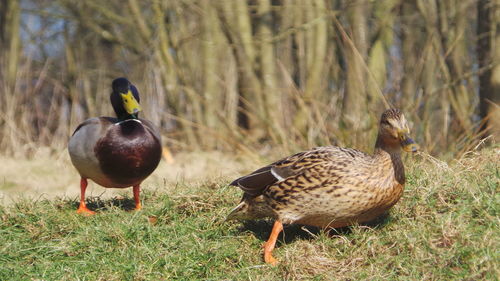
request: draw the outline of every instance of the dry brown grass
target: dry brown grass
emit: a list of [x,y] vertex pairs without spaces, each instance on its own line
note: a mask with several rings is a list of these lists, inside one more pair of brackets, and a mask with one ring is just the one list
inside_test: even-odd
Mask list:
[[[30,159],[26,158],[0,157],[0,162],[4,164],[0,172],[0,203],[7,204],[18,200],[23,197],[37,200],[42,199],[51,199],[57,197],[63,197],[76,198],[79,194],[79,175],[72,165],[66,150],[54,155],[50,149],[38,149]],[[248,169],[243,165],[251,160],[237,160],[229,155],[218,152],[189,152],[174,155],[174,163],[169,164],[163,159],[154,173],[142,183],[143,189],[158,190],[173,188],[179,184],[195,185],[237,175],[240,171]],[[98,196],[104,199],[112,197],[125,192],[132,192],[128,189],[107,189],[90,182],[87,193],[88,197]]]
[[[486,100],[477,96],[481,74],[499,67],[494,58],[478,70],[477,40],[488,38],[488,32],[476,33],[477,14],[472,12],[480,1],[433,0],[425,5],[417,1],[361,1],[355,5],[347,1],[280,1],[270,6],[268,1],[144,1],[80,1],[76,10],[74,0],[29,1],[14,10],[22,16],[40,20],[40,31],[26,32],[33,26],[12,20],[10,39],[26,45],[23,49],[3,41],[10,49],[0,53],[0,67],[0,151],[9,155],[33,155],[39,146],[49,146],[57,152],[63,150],[71,133],[78,124],[89,117],[113,114],[108,101],[111,79],[125,75],[141,90],[144,116],[160,127],[166,144],[179,151],[216,150],[243,153],[269,146],[284,153],[335,142],[342,145],[369,149],[375,137],[379,115],[387,105],[401,108],[410,122],[417,141],[423,143],[433,155],[449,154],[455,156],[474,147],[484,135],[479,130],[484,127],[478,112]],[[38,47],[54,48],[45,58]],[[52,41],[50,47],[34,42]],[[22,30],[29,38],[19,38]],[[138,24],[123,20],[133,18]],[[487,99],[495,109],[494,99]],[[40,56],[28,53],[28,48]]]

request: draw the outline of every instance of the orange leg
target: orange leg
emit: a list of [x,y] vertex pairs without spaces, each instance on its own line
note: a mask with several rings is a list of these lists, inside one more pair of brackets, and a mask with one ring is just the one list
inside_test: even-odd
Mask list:
[[135,205],[136,205],[135,210],[141,210],[142,208],[142,206],[140,200],[140,185],[135,185],[137,186],[133,186],[133,190]]
[[283,229],[283,225],[280,221],[276,220],[274,224],[269,238],[267,242],[264,243],[264,259],[266,263],[273,265],[277,265],[278,261],[272,256],[272,252],[274,248],[279,234]]
[[85,200],[85,195],[86,189],[88,184],[87,179],[82,177],[81,180],[80,185],[81,191],[81,195],[79,209],[78,207],[77,213],[87,215],[87,216],[95,214],[95,212],[90,210],[86,207]]

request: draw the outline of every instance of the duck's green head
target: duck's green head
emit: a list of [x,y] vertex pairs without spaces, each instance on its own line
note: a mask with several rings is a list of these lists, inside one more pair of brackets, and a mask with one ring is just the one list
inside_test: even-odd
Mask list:
[[142,109],[139,103],[140,99],[138,90],[135,86],[131,84],[129,80],[125,78],[116,78],[112,83],[112,89],[113,91],[110,97],[113,108],[118,118],[122,120],[129,119],[134,119],[138,118],[138,114]]

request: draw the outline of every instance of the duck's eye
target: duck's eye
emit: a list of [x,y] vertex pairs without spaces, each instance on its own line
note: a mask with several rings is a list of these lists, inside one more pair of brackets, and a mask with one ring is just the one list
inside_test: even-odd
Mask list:
[[389,127],[390,124],[388,120],[383,120],[382,119],[381,124],[386,125],[388,125]]

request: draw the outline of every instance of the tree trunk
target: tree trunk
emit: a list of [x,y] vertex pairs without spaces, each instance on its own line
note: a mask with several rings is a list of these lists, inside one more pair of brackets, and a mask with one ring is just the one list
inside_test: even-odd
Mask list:
[[[16,104],[19,97],[16,97],[15,92],[16,83],[21,44],[20,35],[20,8],[18,0],[0,0],[0,50],[3,50],[0,54],[0,85],[3,86],[0,90],[0,107],[3,117],[0,117],[0,128],[2,128],[0,143],[0,148],[5,147],[12,149],[17,146],[18,140],[17,140],[19,132],[17,132],[16,127],[4,125],[8,122],[14,122],[15,116],[20,111],[16,108]],[[12,143],[17,145],[8,145]]]
[[477,36],[478,38],[477,51],[479,67],[482,70],[479,76],[479,94],[480,98],[479,105],[479,109],[480,115],[485,121],[482,127],[483,131],[483,137],[493,135],[495,139],[498,139],[500,134],[500,83],[500,50],[498,6],[493,6],[493,1],[483,0],[478,0],[477,5]]
[[[224,1],[222,6],[218,13],[221,24],[221,30],[224,34],[230,46],[237,65],[238,85],[239,98],[238,99],[238,125],[246,130],[255,129],[262,126],[257,121],[255,117],[262,118],[263,102],[261,82],[255,73],[254,62],[254,52],[251,33],[251,27],[248,13],[248,9],[244,1]],[[236,16],[238,25],[235,24],[229,20],[233,14],[230,4],[236,4],[238,13]],[[254,137],[259,138],[263,132],[254,132]]]
[[398,4],[399,0],[387,0],[385,1],[378,1],[373,4],[373,11],[376,21],[379,22],[379,29],[372,31],[377,35],[374,39],[368,55],[368,68],[370,72],[369,74],[367,95],[369,99],[368,109],[372,112],[376,112],[379,108],[379,104],[377,101],[381,101],[381,94],[383,89],[385,88],[388,75],[388,71],[386,66],[390,56],[389,50],[393,42],[393,29],[395,18],[394,7]]
[[202,9],[204,13],[202,16],[203,40],[202,45],[203,71],[203,78],[204,114],[204,123],[210,128],[216,128],[217,124],[217,111],[222,105],[218,97],[220,97],[219,89],[217,89],[217,54],[215,46],[215,37],[218,26],[218,22],[213,5],[210,4],[210,0],[202,0]]
[[444,0],[437,2],[439,11],[440,19],[439,30],[440,32],[442,52],[444,55],[444,60],[445,64],[442,65],[443,73],[449,86],[447,90],[448,95],[445,97],[453,110],[450,114],[455,124],[451,124],[459,130],[468,131],[472,131],[470,116],[466,113],[470,111],[470,97],[463,81],[465,78],[464,66],[467,57],[466,52],[467,47],[463,32],[466,28],[466,14],[469,9],[459,0]]
[[3,67],[4,82],[8,88],[12,88],[14,86],[16,78],[19,59],[21,41],[20,38],[20,10],[19,1],[15,0],[0,0],[0,49],[5,50],[2,55]]
[[270,0],[262,0],[258,2],[258,9],[257,14],[258,18],[257,23],[257,40],[259,47],[260,45],[259,52],[260,80],[262,81],[264,97],[264,113],[267,132],[275,142],[278,140],[278,134],[282,139],[285,135],[280,130],[282,127],[280,99],[281,99],[281,91],[278,91],[276,78],[276,61],[274,49],[274,44],[272,40],[273,32],[272,27],[274,22],[274,18],[272,13]]
[[401,48],[403,60],[403,75],[401,83],[402,101],[400,105],[402,110],[406,111],[412,107],[415,107],[413,103],[404,102],[406,101],[412,100],[416,97],[419,84],[420,75],[422,72],[422,65],[419,60],[424,48],[425,36],[424,30],[425,24],[422,17],[418,13],[414,13],[417,7],[414,1],[402,1],[399,17],[401,21],[402,30],[401,37]]
[[[355,0],[353,1],[348,1],[347,15],[350,28],[349,30],[350,38],[344,38],[344,45],[346,65],[346,82],[343,109],[343,119],[346,126],[356,131],[362,126],[361,121],[366,119],[362,118],[366,113],[367,108],[366,103],[366,78],[366,73],[363,66],[367,50],[367,38],[366,11],[368,3],[366,0]],[[351,40],[354,45],[350,44],[347,40]]]

